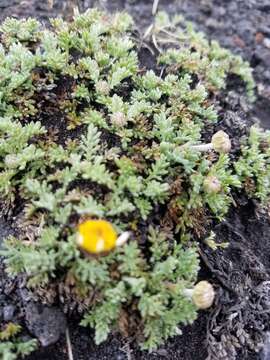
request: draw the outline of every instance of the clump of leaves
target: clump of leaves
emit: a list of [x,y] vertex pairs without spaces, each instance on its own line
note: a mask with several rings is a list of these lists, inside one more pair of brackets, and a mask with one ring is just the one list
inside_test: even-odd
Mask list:
[[19,338],[18,335],[22,329],[20,325],[12,323],[8,323],[0,332],[0,354],[3,360],[14,360],[19,357],[23,358],[28,355],[32,352],[37,348],[37,341],[34,339],[24,341],[24,340]]
[[241,150],[242,154],[234,165],[237,174],[242,182],[249,197],[253,197],[265,202],[269,197],[270,175],[270,131],[264,131],[256,126],[252,126],[248,137],[243,142]]
[[[50,30],[44,30],[37,21],[8,19],[1,27],[2,41],[0,48],[0,193],[7,216],[13,217],[20,226],[19,236],[6,239],[3,252],[8,271],[12,274],[24,273],[28,277],[28,286],[41,289],[54,284],[61,288],[70,286],[69,295],[85,312],[82,324],[95,327],[97,344],[105,340],[112,329],[120,329],[123,334],[137,336],[143,348],[154,349],[169,337],[179,333],[179,325],[192,322],[196,317],[196,306],[185,294],[185,289],[192,289],[196,281],[198,266],[195,238],[206,233],[205,227],[212,218],[223,219],[232,203],[232,189],[242,188],[250,178],[254,183],[254,195],[264,199],[270,191],[265,189],[262,197],[261,175],[268,177],[258,163],[261,157],[266,165],[269,161],[268,146],[264,146],[251,134],[251,143],[243,145],[242,154],[236,162],[226,153],[200,151],[206,131],[218,119],[213,96],[225,87],[228,74],[233,73],[243,78],[251,97],[254,85],[249,66],[214,42],[210,43],[181,19],[180,29],[177,20],[173,22],[161,14],[152,33],[154,43],[161,51],[156,69],[147,71],[139,66],[138,51],[132,35],[132,18],[124,13],[109,16],[97,10],[90,10],[85,13],[77,15],[70,24],[58,19],[52,20]],[[126,230],[132,232],[128,243],[103,256],[86,256],[79,249],[75,240],[78,223],[85,219],[107,219],[119,233]],[[215,190],[205,185],[215,178]],[[180,30],[172,34],[172,28]]]

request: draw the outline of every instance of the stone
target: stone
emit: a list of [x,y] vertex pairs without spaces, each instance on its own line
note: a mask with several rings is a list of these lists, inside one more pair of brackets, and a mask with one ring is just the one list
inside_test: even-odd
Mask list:
[[16,309],[14,305],[6,305],[8,306],[4,306],[3,311],[3,320],[7,322],[7,321],[11,321],[13,319],[14,315]]
[[258,29],[260,32],[266,35],[270,35],[270,26],[269,26],[265,24],[261,24]]
[[157,355],[161,356],[165,358],[168,358],[169,355],[167,350],[164,348],[160,348],[162,349],[159,349],[156,351]]
[[258,60],[262,62],[266,67],[270,67],[270,54],[269,49],[265,48],[261,49],[257,49],[254,54]]
[[208,18],[206,21],[206,26],[211,29],[215,29],[222,28],[223,24],[222,22],[217,20],[213,18]]
[[0,218],[0,249],[2,249],[2,244],[4,239],[8,237],[8,236],[13,234],[13,232],[8,223],[2,218]]
[[268,331],[265,335],[265,339],[264,344],[262,351],[260,355],[261,355],[260,358],[262,360],[268,360],[270,357],[270,334]]
[[25,307],[25,313],[26,325],[31,334],[35,336],[40,342],[44,346],[48,346],[57,342],[62,334],[65,332],[67,324],[65,315],[63,313],[59,308],[55,307],[49,307],[45,305],[38,303],[32,302],[28,302]]
[[[266,48],[270,49],[270,38],[264,38],[263,43],[263,44]],[[270,54],[269,55],[270,57]]]

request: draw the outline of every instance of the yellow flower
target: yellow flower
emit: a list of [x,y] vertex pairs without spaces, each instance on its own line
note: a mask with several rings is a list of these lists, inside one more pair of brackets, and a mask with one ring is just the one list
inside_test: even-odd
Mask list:
[[117,246],[117,236],[116,232],[113,227],[110,223],[104,220],[87,220],[80,224],[78,228],[78,233],[77,242],[81,248],[89,253],[96,254],[112,250]]

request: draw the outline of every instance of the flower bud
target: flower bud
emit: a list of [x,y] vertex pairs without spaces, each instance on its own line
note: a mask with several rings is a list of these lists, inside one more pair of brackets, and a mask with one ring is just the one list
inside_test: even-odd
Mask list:
[[6,154],[5,161],[5,165],[9,168],[13,168],[13,169],[18,167],[18,165],[20,165],[18,161],[17,155],[13,154],[8,154],[7,156]]
[[112,125],[113,125],[120,128],[121,127],[125,126],[127,123],[127,119],[124,113],[122,112],[115,112],[117,113],[113,113],[110,117]]
[[209,176],[206,177],[203,184],[204,188],[207,193],[216,193],[220,192],[221,188],[221,183],[217,177],[209,175]]
[[220,130],[212,136],[212,138],[211,142],[214,150],[220,153],[226,153],[230,152],[231,148],[231,142],[229,138],[228,134],[221,130]]
[[108,83],[106,81],[102,80],[101,80],[97,82],[95,86],[96,90],[99,94],[106,95],[108,95],[110,91],[110,87]]
[[200,281],[200,282],[196,284],[193,290],[192,297],[192,299],[195,305],[200,309],[206,309],[210,307],[213,303],[215,295],[215,293],[213,287],[209,282],[205,281]]

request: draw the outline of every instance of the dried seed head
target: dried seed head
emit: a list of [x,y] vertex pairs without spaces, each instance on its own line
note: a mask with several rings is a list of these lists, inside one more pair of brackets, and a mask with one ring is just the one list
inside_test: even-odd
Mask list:
[[226,153],[230,152],[231,148],[231,142],[229,138],[228,134],[221,130],[220,130],[212,136],[212,138],[211,142],[214,150],[220,153]]
[[220,192],[221,188],[221,183],[217,177],[209,175],[209,176],[206,177],[203,184],[204,188],[207,193],[216,193]]
[[127,119],[124,113],[122,112],[115,112],[117,113],[113,113],[110,117],[112,125],[116,126],[117,127],[122,127],[126,125],[127,123]]
[[110,91],[110,87],[108,83],[106,81],[102,80],[101,80],[97,82],[95,86],[97,92],[103,95],[108,95]]
[[196,284],[193,290],[192,297],[192,299],[195,305],[200,309],[206,309],[210,307],[213,303],[215,295],[215,293],[213,287],[209,282],[205,281],[200,281],[200,282]]

